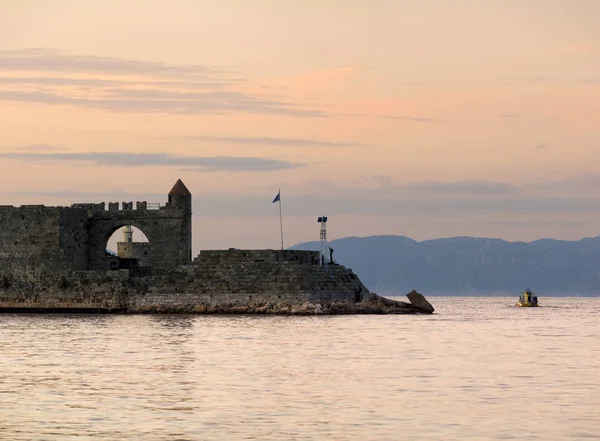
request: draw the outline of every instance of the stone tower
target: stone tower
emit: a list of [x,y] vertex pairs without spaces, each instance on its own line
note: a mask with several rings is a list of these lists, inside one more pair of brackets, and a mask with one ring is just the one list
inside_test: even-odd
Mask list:
[[124,227],[122,231],[123,233],[123,242],[126,243],[132,243],[133,241],[133,233],[132,226],[130,225],[128,225]]
[[192,196],[190,192],[182,181],[179,178],[168,194],[168,200],[167,207],[179,210],[183,213],[185,220],[181,226],[183,230],[179,233],[183,239],[181,246],[183,247],[182,252],[187,262],[192,261],[192,223],[191,219],[192,211]]

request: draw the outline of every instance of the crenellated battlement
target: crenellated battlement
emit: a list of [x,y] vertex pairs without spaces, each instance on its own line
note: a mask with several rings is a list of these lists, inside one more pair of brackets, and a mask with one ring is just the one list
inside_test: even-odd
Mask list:
[[155,202],[140,201],[132,202],[128,202],[124,201],[122,202],[80,203],[72,204],[70,207],[74,209],[84,209],[91,213],[96,213],[106,211],[113,212],[128,211],[163,210],[177,207],[173,204],[167,203],[163,204]]

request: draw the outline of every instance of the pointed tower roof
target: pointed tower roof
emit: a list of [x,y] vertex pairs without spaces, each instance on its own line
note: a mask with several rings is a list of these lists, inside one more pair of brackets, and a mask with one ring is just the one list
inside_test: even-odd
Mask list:
[[190,196],[191,196],[191,194],[187,188],[181,180],[179,178],[173,187],[168,194],[169,195]]

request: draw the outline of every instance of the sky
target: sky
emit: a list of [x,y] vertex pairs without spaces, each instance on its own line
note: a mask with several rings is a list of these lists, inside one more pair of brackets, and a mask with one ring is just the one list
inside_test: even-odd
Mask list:
[[0,204],[9,205],[128,201],[166,202],[168,191],[180,177],[194,195],[193,253],[203,249],[280,247],[279,205],[271,202],[280,188],[285,247],[319,238],[318,215],[327,214],[329,239],[394,233],[419,240],[465,235],[529,241],[547,237],[568,240],[600,235],[600,2],[596,0],[421,0],[253,0],[0,0]]

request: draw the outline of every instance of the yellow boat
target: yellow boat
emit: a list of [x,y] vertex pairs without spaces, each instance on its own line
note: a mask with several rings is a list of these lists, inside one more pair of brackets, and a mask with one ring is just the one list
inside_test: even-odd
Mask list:
[[533,293],[532,292],[528,287],[520,296],[518,301],[515,306],[520,307],[539,307],[537,295]]

